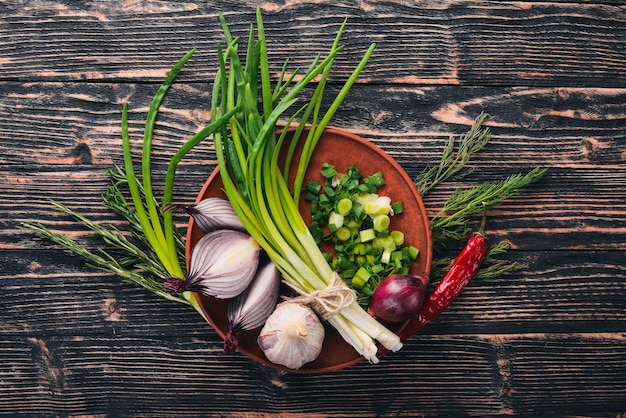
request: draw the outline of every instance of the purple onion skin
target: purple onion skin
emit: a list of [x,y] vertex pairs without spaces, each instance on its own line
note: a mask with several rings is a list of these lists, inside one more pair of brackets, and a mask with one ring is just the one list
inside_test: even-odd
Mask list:
[[229,300],[227,311],[229,322],[229,329],[225,338],[224,348],[224,352],[231,353],[235,351],[238,345],[238,341],[237,334],[242,331],[253,329],[262,326],[274,310],[279,299],[281,274],[271,262],[258,269],[255,277],[253,281],[244,292],[234,298]]
[[396,323],[405,321],[416,316],[424,301],[429,278],[426,274],[420,275],[392,274],[381,281],[375,289],[372,295],[368,309],[368,313],[379,320]]

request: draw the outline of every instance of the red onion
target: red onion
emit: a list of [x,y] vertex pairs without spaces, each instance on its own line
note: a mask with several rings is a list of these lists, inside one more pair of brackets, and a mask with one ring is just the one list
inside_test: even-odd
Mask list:
[[245,228],[235,212],[229,201],[225,199],[216,197],[210,197],[202,200],[198,203],[194,205],[173,205],[170,210],[178,209],[192,216],[197,225],[203,232],[207,233],[219,229],[232,229],[245,232]]
[[251,236],[241,232],[227,229],[221,229],[206,234],[198,241],[191,254],[190,265],[186,280],[175,278],[168,279],[165,283],[165,290],[174,293],[180,293],[186,291],[191,291],[223,299],[235,297],[244,291],[254,278],[259,260],[260,246]]
[[253,281],[244,292],[229,301],[227,311],[229,322],[229,329],[225,339],[224,348],[224,352],[233,352],[236,348],[238,343],[237,334],[242,331],[254,329],[263,325],[274,310],[278,301],[281,278],[280,273],[273,263],[269,262],[266,265],[259,269]]
[[380,320],[391,322],[402,322],[416,316],[424,301],[426,289],[429,282],[429,278],[426,274],[419,276],[400,274],[392,274],[380,282],[373,292],[368,310],[371,315]]

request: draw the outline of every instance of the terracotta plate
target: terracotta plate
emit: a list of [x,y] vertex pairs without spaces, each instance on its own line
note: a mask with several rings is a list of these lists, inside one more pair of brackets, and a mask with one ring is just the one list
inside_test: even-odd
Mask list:
[[[323,178],[319,173],[323,163],[327,162],[337,167],[339,173],[344,173],[349,166],[356,165],[366,177],[380,170],[387,184],[379,189],[379,194],[388,196],[394,201],[402,201],[405,212],[393,217],[390,229],[397,229],[404,232],[407,245],[412,245],[420,250],[418,258],[411,268],[411,273],[415,274],[429,272],[432,258],[431,238],[429,223],[423,203],[412,182],[403,169],[389,156],[376,146],[366,140],[344,131],[333,129],[326,129],[319,142],[310,163],[306,178],[322,182]],[[269,362],[255,341],[261,329],[239,333],[239,351],[256,361],[278,369],[302,373],[319,373],[344,368],[364,360],[350,345],[344,342],[335,330],[327,326],[327,332],[322,352],[317,359],[297,370],[291,370]],[[223,339],[228,331],[228,322],[226,312],[227,301],[197,295],[200,305],[211,325]],[[208,179],[198,196],[197,201],[210,197],[225,197],[218,168]],[[194,246],[203,234],[191,219],[187,235],[187,260]],[[398,333],[403,340],[409,337],[411,326],[410,322],[389,327]],[[301,201],[302,214],[307,223],[310,219],[309,206]]]

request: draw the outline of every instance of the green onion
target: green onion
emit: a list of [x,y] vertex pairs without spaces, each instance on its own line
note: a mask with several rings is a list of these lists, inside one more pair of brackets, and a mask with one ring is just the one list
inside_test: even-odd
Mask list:
[[373,220],[374,230],[378,231],[379,232],[387,230],[388,227],[390,223],[390,218],[387,214],[383,214],[376,216]]
[[390,236],[396,246],[401,246],[404,244],[405,240],[404,234],[400,231],[395,230],[390,232]]
[[[143,193],[140,192],[132,158],[128,128],[127,104],[123,104],[122,115],[122,141],[125,173],[127,177],[130,194],[136,211],[136,215],[146,240],[169,275],[181,279],[185,277],[185,263],[176,244],[175,231],[171,211],[162,212],[157,206],[152,189],[151,170],[151,163],[152,141],[155,123],[160,106],[166,94],[183,66],[195,52],[195,48],[183,56],[172,68],[153,99],[146,118],[141,160],[143,187]],[[234,115],[235,109],[214,121],[196,134],[175,153],[170,162],[167,171],[162,202],[163,207],[168,207],[172,201],[174,180],[176,168],[181,159],[196,145],[223,127],[230,116]],[[199,311],[196,301],[188,292],[183,296]]]
[[394,202],[396,203],[392,203],[391,208],[395,216],[396,215],[401,214],[403,211],[403,207],[402,202]]
[[[225,192],[235,211],[248,231],[259,243],[289,283],[304,293],[325,289],[334,282],[335,274],[301,216],[298,203],[308,162],[324,129],[360,73],[374,49],[372,45],[325,113],[320,117],[324,86],[335,56],[344,48],[338,45],[345,23],[341,27],[326,59],[316,59],[303,76],[288,89],[270,86],[268,62],[264,57],[266,45],[260,9],[257,8],[258,41],[250,44],[244,67],[238,56],[236,41],[232,41],[227,25],[221,16],[225,36],[229,45],[224,53],[219,52],[220,68],[213,91],[213,115],[218,116],[238,105],[245,110],[232,116],[229,121],[230,136],[225,129],[214,134],[215,149]],[[377,362],[375,339],[388,349],[397,350],[402,345],[398,337],[371,317],[354,301],[328,320],[346,341],[371,362]],[[276,137],[277,123],[297,101],[299,93],[318,76],[322,77],[311,100],[288,117],[287,128],[297,115],[302,116],[296,128],[295,142],[300,139],[299,132],[304,138],[303,151],[299,158],[295,183],[290,187],[286,179],[293,159],[294,142],[286,143],[284,133]],[[282,148],[287,150],[287,162],[280,166],[278,156]],[[258,96],[256,82],[261,79],[261,105],[257,106]],[[230,152],[229,143],[239,152]],[[308,133],[304,134],[306,126],[310,127]],[[250,28],[251,39],[254,28]]]
[[[202,314],[200,307],[188,291],[181,296],[172,295],[165,291],[164,282],[171,277],[185,279],[184,245],[174,225],[171,210],[162,210],[171,208],[175,173],[178,164],[185,155],[200,142],[223,128],[236,111],[236,107],[220,116],[213,118],[212,122],[189,139],[172,157],[167,170],[161,206],[155,198],[152,185],[151,160],[153,134],[160,105],[181,69],[196,51],[192,49],[175,64],[158,90],[153,99],[146,117],[141,158],[141,182],[136,176],[129,136],[127,104],[123,104],[121,118],[121,135],[124,166],[109,170],[107,174],[111,181],[108,191],[102,197],[104,206],[128,220],[130,234],[141,244],[142,248],[130,242],[114,225],[102,226],[59,203],[53,203],[56,209],[72,217],[78,222],[92,230],[108,245],[122,252],[124,256],[118,260],[105,250],[99,249],[98,253],[90,251],[64,235],[53,232],[41,224],[23,223],[24,227],[32,230],[87,260],[90,266],[99,270],[116,274],[165,298],[189,304]],[[130,195],[129,200],[121,188],[127,188]]]
[[366,242],[374,240],[376,237],[376,231],[372,228],[367,228],[369,229],[361,230],[359,233],[359,237],[361,242]]
[[341,215],[345,216],[349,214],[352,208],[353,204],[351,199],[349,198],[342,198],[337,204],[337,212]]
[[[341,278],[357,292],[359,302],[365,309],[368,305],[374,288],[389,275],[397,273],[406,273],[417,255],[404,246],[405,242],[404,235],[401,231],[389,231],[391,217],[403,212],[400,201],[392,205],[390,197],[377,195],[378,188],[386,184],[381,172],[365,177],[356,166],[349,166],[344,174],[337,173],[336,168],[328,163],[323,163],[322,170],[326,179],[323,185],[314,186],[309,181],[307,195],[311,204],[312,220],[310,231],[318,242],[331,242],[334,246],[334,254],[325,254]],[[318,190],[323,194],[313,195],[312,190]],[[368,279],[364,280],[364,272],[368,272]]]
[[371,278],[372,274],[369,270],[364,267],[360,267],[357,271],[352,280],[353,287],[362,288],[365,284]]
[[350,229],[346,227],[340,227],[335,233],[335,235],[339,241],[346,241],[350,239],[352,235],[352,233]]

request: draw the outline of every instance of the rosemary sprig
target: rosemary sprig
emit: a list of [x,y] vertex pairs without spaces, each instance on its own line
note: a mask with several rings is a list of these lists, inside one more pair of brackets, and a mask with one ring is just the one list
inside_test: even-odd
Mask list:
[[66,235],[54,232],[40,223],[22,223],[22,227],[34,231],[40,236],[47,239],[84,258],[90,268],[119,276],[125,281],[141,286],[158,295],[167,299],[187,304],[190,302],[181,295],[173,295],[164,291],[162,279],[168,276],[166,270],[160,263],[156,262],[154,257],[145,252],[132,242],[119,230],[113,226],[105,227],[91,220],[58,202],[51,202],[55,209],[71,217],[96,233],[108,245],[123,252],[124,256],[118,259],[108,251],[102,248],[98,248],[98,253],[88,250],[77,242]]

